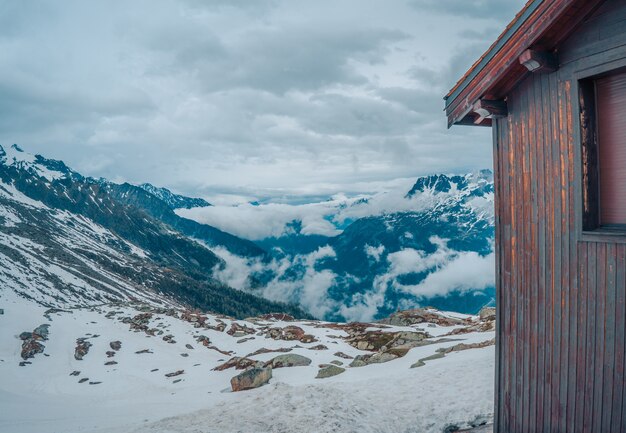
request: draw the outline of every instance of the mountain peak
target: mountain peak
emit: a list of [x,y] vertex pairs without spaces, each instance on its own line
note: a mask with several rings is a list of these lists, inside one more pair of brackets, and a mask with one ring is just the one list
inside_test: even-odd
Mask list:
[[172,209],[177,209],[182,208],[189,209],[199,207],[207,207],[212,205],[202,198],[188,197],[174,193],[168,189],[163,187],[157,187],[149,183],[142,183],[139,187],[163,201]]
[[69,169],[62,161],[47,159],[39,155],[26,152],[16,144],[14,144],[9,147],[5,148],[0,145],[0,166],[11,167],[18,170],[27,172],[32,175],[42,177],[51,182],[58,179],[65,178],[73,175],[78,176],[78,174]]

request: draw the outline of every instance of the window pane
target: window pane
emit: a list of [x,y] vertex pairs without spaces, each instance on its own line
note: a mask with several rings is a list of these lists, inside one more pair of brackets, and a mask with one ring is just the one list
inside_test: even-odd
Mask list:
[[598,131],[600,193],[600,221],[601,225],[612,224],[626,224],[626,73],[620,73],[596,80],[596,103]]

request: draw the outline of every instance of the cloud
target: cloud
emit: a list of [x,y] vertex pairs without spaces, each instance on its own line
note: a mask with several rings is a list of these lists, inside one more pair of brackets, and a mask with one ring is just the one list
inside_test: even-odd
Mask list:
[[511,20],[524,4],[522,0],[513,1],[491,0],[466,0],[462,1],[456,0],[414,0],[409,3],[417,9],[422,10],[429,9],[447,15],[456,15],[471,18],[482,19],[491,18],[499,20]]
[[[423,251],[408,248],[388,255],[387,259],[390,265],[389,270],[385,274],[377,276],[374,285],[379,291],[390,288],[399,292],[410,294],[419,299],[426,299],[438,296],[446,296],[453,292],[459,292],[483,290],[495,285],[495,270],[494,262],[495,258],[493,253],[484,256],[472,251],[455,251],[447,246],[447,240],[434,236],[428,240],[437,247],[434,253],[427,254]],[[418,284],[402,284],[400,277],[412,274],[421,274],[428,273]]]
[[[61,7],[53,2],[3,4],[0,16],[0,43],[4,67],[0,71],[0,144],[20,143],[26,150],[62,160],[88,175],[122,179],[138,183],[149,181],[193,196],[228,192],[243,195],[279,197],[287,189],[294,193],[337,193],[366,184],[439,171],[462,171],[490,166],[489,132],[480,129],[446,131],[441,98],[461,66],[447,67],[450,63],[466,64],[470,59],[457,57],[473,44],[487,47],[490,41],[469,35],[474,23],[433,4],[418,10],[401,1],[391,5],[357,2],[223,1],[176,0],[124,2],[117,0],[101,5],[71,0]],[[454,27],[457,34],[432,34],[444,27]],[[504,23],[489,17],[489,27],[500,28]],[[106,164],[94,163],[101,156]]]
[[[225,265],[215,267],[214,272],[214,277],[232,287],[257,294],[271,300],[299,304],[315,317],[322,318],[339,308],[338,303],[329,297],[328,290],[335,282],[336,274],[329,270],[317,270],[316,266],[320,260],[337,257],[332,247],[325,246],[309,254],[275,259],[268,264],[256,259],[248,259],[236,256],[221,248],[211,248],[214,252],[224,260]],[[271,271],[274,277],[261,288],[252,287],[250,278],[256,273]],[[290,276],[295,266],[302,271],[296,279]]]

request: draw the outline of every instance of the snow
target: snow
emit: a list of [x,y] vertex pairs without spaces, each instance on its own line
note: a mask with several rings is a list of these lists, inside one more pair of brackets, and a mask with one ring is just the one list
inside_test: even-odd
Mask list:
[[[321,322],[250,322],[209,315],[208,322],[214,324],[221,320],[229,327],[235,322],[256,328],[263,325],[280,326],[297,325],[320,340],[309,344],[269,339],[255,334],[253,340],[237,343],[241,339],[215,330],[193,327],[190,322],[156,313],[148,325],[175,336],[176,344],[167,343],[160,337],[132,331],[119,318],[139,313],[130,305],[105,305],[50,314],[50,322],[43,316],[44,308],[5,289],[0,292],[0,330],[0,433],[73,432],[232,432],[440,432],[449,423],[463,424],[479,418],[490,419],[492,411],[494,346],[449,354],[418,368],[409,367],[419,359],[434,354],[437,348],[451,346],[459,342],[444,342],[411,349],[406,356],[386,363],[346,369],[344,374],[325,379],[315,379],[319,365],[338,359],[347,365],[350,361],[333,356],[338,350],[352,356],[366,353],[346,344],[344,331],[316,326]],[[262,347],[273,349],[286,347],[313,360],[310,366],[275,369],[270,384],[251,391],[231,393],[229,379],[240,372],[232,369],[220,372],[211,370],[230,357],[200,345],[194,337],[205,334],[218,349],[234,352],[232,356],[244,356]],[[20,332],[32,330],[42,323],[50,323],[49,341],[43,341],[46,356],[38,353],[30,365],[20,367]],[[380,327],[373,323],[371,328],[388,332],[425,329],[434,336],[442,335],[456,328],[423,324],[411,327]],[[73,358],[76,338],[88,337],[93,346],[81,362]],[[493,332],[474,332],[455,336],[468,344],[493,339]],[[105,356],[110,341],[122,341],[122,348],[112,359]],[[278,353],[266,353],[252,358],[263,361],[273,358]],[[163,375],[184,368],[184,375],[168,378]],[[84,377],[103,383],[92,385],[77,382]],[[330,350],[311,350],[307,347],[325,344]],[[113,311],[121,312],[110,319],[104,316]],[[116,360],[118,365],[104,366],[108,360]],[[153,354],[135,354],[149,348]],[[75,370],[82,372],[78,377],[68,375]]]
[[51,170],[37,162],[37,156],[28,153],[23,151],[17,146],[14,145],[4,149],[5,154],[4,161],[0,160],[7,165],[14,165],[21,168],[31,168],[40,176],[45,178],[49,181],[53,181],[62,178],[66,175],[62,172]]

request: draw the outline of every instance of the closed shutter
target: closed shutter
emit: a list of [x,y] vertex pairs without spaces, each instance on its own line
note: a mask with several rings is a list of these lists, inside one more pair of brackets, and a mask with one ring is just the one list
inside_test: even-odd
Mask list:
[[626,73],[620,73],[596,80],[596,103],[599,158],[600,225],[626,224]]

